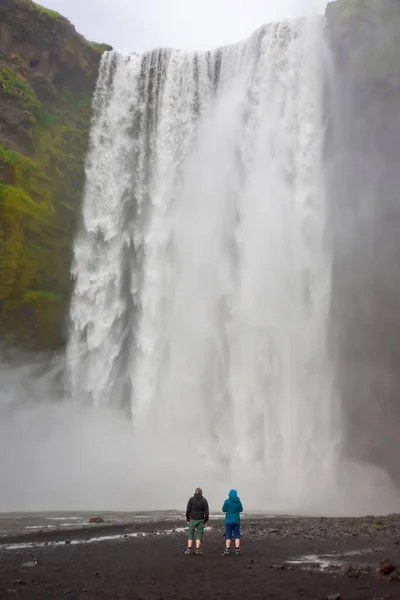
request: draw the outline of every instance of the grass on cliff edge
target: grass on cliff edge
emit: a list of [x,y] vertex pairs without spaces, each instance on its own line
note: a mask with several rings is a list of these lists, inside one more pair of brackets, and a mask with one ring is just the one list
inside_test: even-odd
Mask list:
[[36,16],[43,17],[50,19],[57,20],[66,20],[62,15],[55,11],[44,7],[36,3],[31,0],[19,0],[24,6],[29,11],[36,14]]

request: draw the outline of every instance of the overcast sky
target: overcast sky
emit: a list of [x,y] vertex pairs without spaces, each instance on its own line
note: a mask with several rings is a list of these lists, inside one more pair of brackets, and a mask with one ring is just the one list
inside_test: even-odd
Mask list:
[[39,0],[40,4],[59,12],[68,18],[83,35],[93,41],[110,43],[115,49],[126,51],[139,51],[161,46],[180,48],[204,49],[235,42],[247,37],[262,24],[288,17],[303,16],[323,13],[328,0]]

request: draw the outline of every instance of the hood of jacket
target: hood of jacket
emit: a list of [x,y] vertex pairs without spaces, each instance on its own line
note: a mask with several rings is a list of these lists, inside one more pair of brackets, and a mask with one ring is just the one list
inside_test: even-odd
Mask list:
[[239,496],[238,498],[237,491],[233,489],[229,491],[229,499],[233,501],[240,501]]

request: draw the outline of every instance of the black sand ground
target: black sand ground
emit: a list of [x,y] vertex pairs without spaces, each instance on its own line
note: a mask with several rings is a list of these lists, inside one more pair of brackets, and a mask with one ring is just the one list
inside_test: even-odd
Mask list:
[[[400,574],[382,576],[379,572],[380,561],[387,557],[400,566],[400,517],[344,519],[245,518],[243,522],[243,556],[222,557],[224,544],[222,520],[211,521],[211,530],[207,531],[202,556],[185,556],[186,534],[174,529],[186,526],[182,521],[154,522],[124,525],[103,525],[93,528],[14,535],[0,538],[0,598],[37,599],[128,599],[141,600],[190,599],[286,599],[321,600],[330,597],[345,600],[400,600]],[[115,539],[99,541],[102,536],[119,536]],[[126,537],[135,534],[141,537]]]

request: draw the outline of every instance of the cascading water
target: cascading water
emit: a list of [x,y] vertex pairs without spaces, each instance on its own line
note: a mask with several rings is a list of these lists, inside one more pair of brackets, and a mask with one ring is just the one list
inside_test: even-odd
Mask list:
[[268,25],[257,32],[245,43],[207,53],[163,50],[127,55],[111,52],[103,56],[95,98],[82,226],[76,242],[73,272],[77,280],[71,308],[71,330],[67,359],[72,394],[98,407],[121,405],[131,412],[136,450],[153,475],[160,469],[175,484],[183,475],[182,461],[187,459],[204,478],[230,482],[246,481],[255,497],[276,508],[309,507],[310,495],[323,493],[334,467],[334,402],[331,367],[327,347],[332,261],[325,233],[327,213],[323,158],[324,126],[322,104],[326,59],[322,18]]

